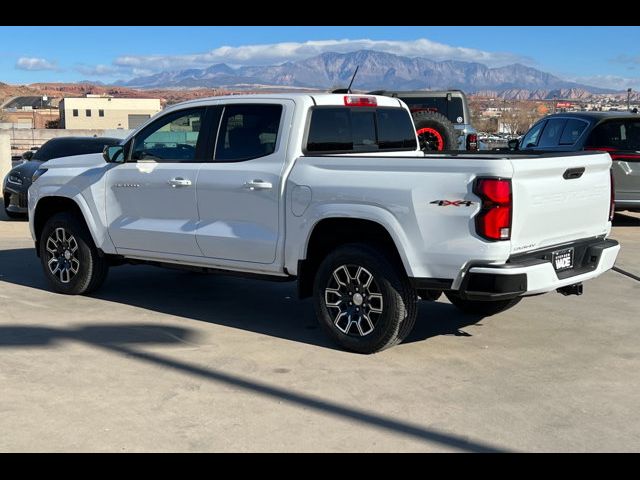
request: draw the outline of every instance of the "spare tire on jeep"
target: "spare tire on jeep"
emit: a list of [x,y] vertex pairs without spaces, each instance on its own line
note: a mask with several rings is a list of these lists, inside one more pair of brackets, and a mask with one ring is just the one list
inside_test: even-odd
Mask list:
[[459,148],[457,137],[457,133],[452,123],[443,115],[437,112],[425,111],[419,111],[412,114],[418,137],[420,148],[424,151],[458,150]]

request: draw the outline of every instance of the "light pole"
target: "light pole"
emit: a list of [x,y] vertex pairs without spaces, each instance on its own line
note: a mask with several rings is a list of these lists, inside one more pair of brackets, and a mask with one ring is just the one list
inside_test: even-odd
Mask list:
[[554,115],[556,113],[557,101],[557,97],[555,94],[553,97],[553,111]]
[[627,90],[627,110],[630,111],[630,97],[632,90],[633,89],[629,88]]

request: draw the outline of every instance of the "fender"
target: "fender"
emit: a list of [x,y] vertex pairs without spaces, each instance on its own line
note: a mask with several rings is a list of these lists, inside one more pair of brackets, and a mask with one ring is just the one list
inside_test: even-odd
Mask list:
[[399,254],[408,276],[413,276],[413,266],[417,266],[417,256],[406,236],[404,230],[392,213],[379,206],[351,204],[328,204],[313,205],[308,209],[303,218],[298,218],[293,221],[289,218],[285,248],[285,265],[287,272],[293,275],[297,274],[298,261],[306,258],[310,238],[317,224],[326,219],[339,218],[343,219],[348,218],[371,221],[379,224],[389,233]]

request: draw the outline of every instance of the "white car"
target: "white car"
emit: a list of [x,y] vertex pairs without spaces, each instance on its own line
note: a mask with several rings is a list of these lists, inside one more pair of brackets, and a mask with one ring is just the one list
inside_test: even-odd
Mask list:
[[355,352],[371,353],[401,342],[415,325],[417,297],[435,299],[444,291],[453,304],[465,311],[486,315],[507,309],[523,297],[558,290],[565,294],[582,293],[582,283],[612,268],[620,246],[608,238],[612,210],[609,154],[596,152],[545,154],[423,154],[418,145],[410,113],[405,103],[390,97],[335,94],[285,94],[223,97],[191,101],[172,106],[138,129],[119,146],[106,148],[104,153],[52,160],[38,169],[28,197],[30,227],[47,279],[56,291],[69,294],[87,293],[101,286],[109,267],[127,262],[177,266],[211,272],[227,271],[278,280],[297,280],[301,297],[313,295],[319,321],[340,345]]

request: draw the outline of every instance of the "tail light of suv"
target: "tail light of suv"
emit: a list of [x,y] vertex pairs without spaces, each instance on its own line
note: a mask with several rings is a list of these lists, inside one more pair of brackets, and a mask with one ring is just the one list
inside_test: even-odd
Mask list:
[[472,134],[467,135],[466,140],[466,149],[469,151],[477,151],[478,149],[478,138],[477,134],[474,133]]
[[475,219],[476,233],[487,240],[496,241],[510,240],[511,235],[512,213],[512,187],[510,179],[492,178],[479,178],[475,181],[473,192],[482,199],[481,208]]

